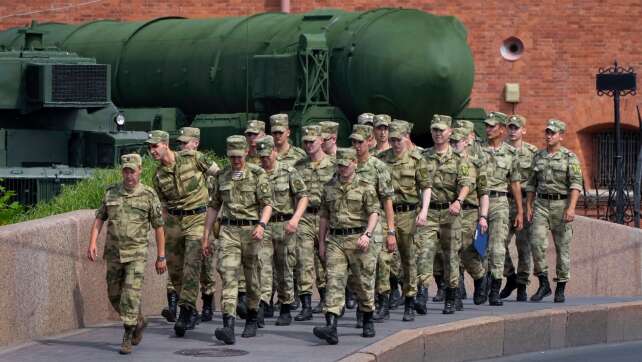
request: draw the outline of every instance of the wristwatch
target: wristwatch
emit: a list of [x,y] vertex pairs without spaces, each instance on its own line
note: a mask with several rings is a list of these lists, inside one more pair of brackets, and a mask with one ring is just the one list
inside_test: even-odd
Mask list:
[[479,219],[483,219],[482,218],[487,220],[487,216],[485,215],[480,215]]
[[164,256],[158,256],[157,259],[157,261],[165,261],[166,259],[166,257]]
[[387,231],[387,235],[391,236],[395,236],[396,234],[396,230],[394,229],[390,229]]
[[371,232],[367,232],[367,231],[363,234],[365,235],[369,238],[372,238],[372,234]]
[[259,223],[258,221],[258,225],[262,227],[264,229],[266,229],[266,224],[264,222],[260,221]]

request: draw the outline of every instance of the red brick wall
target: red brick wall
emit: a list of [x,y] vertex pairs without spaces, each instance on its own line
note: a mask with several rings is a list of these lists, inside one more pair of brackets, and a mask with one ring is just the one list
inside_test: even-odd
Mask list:
[[[512,113],[512,105],[503,102],[503,87],[506,82],[520,83],[522,98],[514,110],[529,119],[527,140],[540,146],[542,142],[543,126],[548,118],[555,117],[566,121],[569,129],[564,143],[579,154],[589,178],[592,160],[590,139],[583,130],[588,127],[602,124],[610,128],[613,120],[612,99],[596,96],[594,75],[599,67],[609,66],[616,58],[621,64],[639,69],[642,64],[642,49],[637,42],[642,31],[642,4],[639,0],[601,1],[590,0],[582,1],[536,1],[404,0],[392,1],[370,0],[347,0],[337,1],[291,0],[291,12],[303,12],[322,7],[334,7],[349,10],[363,10],[385,6],[414,7],[433,13],[455,15],[467,26],[476,64],[476,75],[472,106]],[[5,0],[0,3],[0,28],[28,24],[32,18],[41,21],[80,22],[104,18],[135,20],[164,16],[207,17],[251,14],[257,12],[279,10],[280,0],[238,0],[218,1],[196,0],[104,0],[100,1],[80,0],[42,1]],[[503,60],[499,52],[502,40],[510,36],[518,36],[525,44],[525,54],[520,60],[513,62]],[[624,123],[637,128],[638,123],[635,112],[636,96],[627,96],[622,101],[622,118]],[[11,14],[34,13],[29,15],[11,16]]]

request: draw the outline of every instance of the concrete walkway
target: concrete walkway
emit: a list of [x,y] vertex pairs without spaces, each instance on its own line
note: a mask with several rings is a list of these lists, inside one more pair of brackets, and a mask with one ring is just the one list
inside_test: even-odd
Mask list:
[[465,310],[449,316],[441,315],[442,303],[429,303],[429,313],[424,316],[418,316],[414,322],[401,322],[402,307],[392,311],[391,320],[381,324],[375,324],[377,337],[367,339],[360,337],[361,330],[354,328],[355,321],[354,310],[349,310],[339,322],[339,345],[329,346],[312,335],[312,327],[324,324],[323,315],[316,315],[313,321],[294,323],[287,327],[274,327],[274,319],[266,319],[266,328],[260,330],[256,338],[246,339],[240,337],[244,321],[238,319],[236,324],[237,344],[227,347],[213,338],[214,329],[221,325],[220,314],[216,314],[214,321],[200,324],[194,331],[188,331],[185,338],[176,338],[171,324],[160,318],[151,318],[142,343],[128,356],[121,356],[117,353],[122,335],[122,327],[117,323],[78,330],[59,336],[39,339],[28,344],[0,350],[0,361],[69,361],[112,361],[116,360],[149,361],[197,361],[196,357],[205,357],[234,362],[239,361],[334,361],[351,354],[402,329],[413,329],[483,316],[514,314],[545,309],[557,309],[575,306],[636,301],[642,297],[595,297],[591,298],[568,298],[566,304],[555,304],[550,301],[539,303],[518,303],[506,300],[503,307],[474,306],[471,299],[465,300]]

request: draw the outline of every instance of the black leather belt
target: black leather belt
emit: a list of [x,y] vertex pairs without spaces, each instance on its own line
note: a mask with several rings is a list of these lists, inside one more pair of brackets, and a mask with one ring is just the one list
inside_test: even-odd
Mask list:
[[429,208],[436,210],[442,210],[447,209],[450,207],[450,203],[431,203],[429,206]]
[[222,218],[221,221],[221,225],[242,226],[250,226],[258,224],[259,220],[254,220],[236,219]]
[[[521,191],[522,197],[522,199],[525,199],[527,196],[527,192],[524,190]],[[513,199],[514,197],[512,193],[508,193],[507,196],[508,198]]]
[[187,216],[199,214],[206,212],[207,207],[206,209],[205,205],[191,210],[171,209],[167,209],[168,213],[174,216]]
[[281,222],[289,220],[292,218],[293,214],[275,214],[277,215],[272,215],[270,219],[270,222]]
[[306,213],[317,214],[319,212],[320,208],[317,206],[308,206],[306,209]]
[[478,209],[478,206],[476,205],[471,204],[467,203],[463,203],[461,208],[464,210],[474,210]]
[[507,196],[508,193],[507,192],[495,191],[490,191],[489,193],[489,197],[493,198],[494,197],[502,197]]
[[365,232],[366,228],[364,227],[359,227],[355,228],[351,228],[335,229],[330,229],[330,234],[334,236],[341,236],[357,234],[361,234]]
[[416,210],[418,206],[417,204],[397,204],[393,205],[394,212],[407,212]]
[[539,194],[538,192],[537,197],[539,198],[549,200],[563,200],[568,198],[568,196],[567,195],[559,194]]

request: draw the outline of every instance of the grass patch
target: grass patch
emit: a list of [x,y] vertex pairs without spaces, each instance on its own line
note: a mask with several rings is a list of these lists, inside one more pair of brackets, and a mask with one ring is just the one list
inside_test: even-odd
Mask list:
[[[45,217],[81,209],[95,209],[99,207],[103,196],[107,186],[117,183],[122,182],[121,171],[119,167],[108,169],[96,169],[91,177],[80,181],[72,185],[63,185],[61,193],[49,201],[36,204],[35,206],[21,213],[13,215],[5,220],[5,224],[16,223]],[[143,158],[143,169],[141,177],[141,182],[146,185],[152,187],[152,177],[158,163],[146,155]],[[209,158],[216,161],[221,167],[227,163],[227,159],[218,157],[211,153],[206,152]],[[0,225],[2,225],[2,220],[0,220]]]

